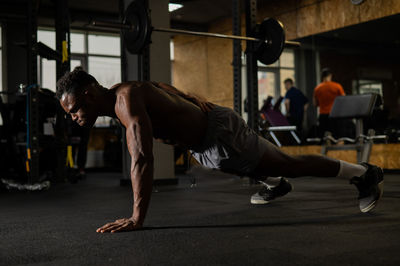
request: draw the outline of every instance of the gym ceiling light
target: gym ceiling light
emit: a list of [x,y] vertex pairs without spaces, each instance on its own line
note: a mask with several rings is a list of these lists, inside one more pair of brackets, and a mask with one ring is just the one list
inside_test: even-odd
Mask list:
[[183,5],[181,4],[173,3],[169,3],[169,12],[172,12],[179,9],[183,7]]

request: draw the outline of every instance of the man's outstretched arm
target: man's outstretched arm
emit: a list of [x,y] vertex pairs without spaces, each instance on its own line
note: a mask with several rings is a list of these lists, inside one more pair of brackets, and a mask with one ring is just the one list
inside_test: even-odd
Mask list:
[[112,232],[129,231],[141,228],[145,218],[151,196],[153,177],[153,155],[152,151],[153,139],[152,129],[150,120],[146,111],[144,100],[139,89],[131,93],[127,93],[117,97],[116,113],[121,122],[126,128],[126,134],[128,149],[131,156],[131,177],[133,193],[133,212],[132,217],[123,219],[116,220],[115,222],[109,223],[97,230],[97,232]]

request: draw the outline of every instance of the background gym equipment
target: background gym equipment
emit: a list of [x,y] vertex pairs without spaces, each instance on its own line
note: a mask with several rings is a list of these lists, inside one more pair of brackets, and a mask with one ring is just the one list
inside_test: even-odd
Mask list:
[[295,144],[289,140],[286,135],[282,135],[281,133],[289,133],[294,140],[296,144],[301,144],[301,140],[296,133],[297,128],[289,123],[286,117],[281,113],[280,109],[279,109],[283,99],[283,97],[279,98],[273,106],[272,103],[273,97],[269,96],[265,101],[263,106],[260,111],[261,122],[260,123],[260,133],[267,139],[269,139],[269,135],[278,147],[282,147],[282,139],[286,142],[285,145],[291,143]]
[[[369,161],[370,154],[374,140],[387,140],[387,135],[375,135],[375,131],[372,129],[368,129],[368,135],[364,135],[363,119],[371,116],[377,98],[377,94],[366,94],[362,95],[340,96],[336,97],[329,117],[333,119],[345,119],[347,118],[356,119],[356,131],[355,138],[344,137],[336,139],[332,136],[331,132],[325,132],[321,153],[325,155],[331,150],[357,150],[357,162],[360,163]],[[320,137],[313,139],[307,139],[307,141],[321,141]],[[342,142],[347,142],[351,144],[335,145]]]
[[257,42],[255,53],[258,60],[264,64],[268,65],[274,63],[282,53],[284,46],[299,46],[301,43],[290,41],[285,41],[285,32],[282,23],[272,18],[267,18],[260,25],[258,23],[255,37],[219,34],[215,33],[191,31],[166,28],[156,28],[152,27],[150,18],[148,14],[148,10],[140,0],[134,0],[126,9],[123,22],[92,21],[90,25],[98,27],[118,29],[122,29],[122,35],[128,51],[134,54],[139,54],[151,41],[151,35],[153,31],[173,33],[187,35],[192,35],[238,40],[252,41]]
[[37,54],[39,56],[43,58],[45,58],[49,60],[55,60],[59,62],[63,61],[62,60],[62,56],[60,53],[46,45],[41,42],[37,42],[37,43],[33,45],[33,49]]
[[[21,84],[19,89],[16,93],[0,92],[0,113],[2,120],[0,127],[0,147],[2,151],[0,155],[0,186],[3,185],[8,189],[29,190],[40,190],[50,188],[50,182],[57,182],[60,177],[58,172],[60,167],[66,171],[66,176],[61,176],[62,181],[67,180],[74,184],[76,176],[72,168],[65,167],[65,156],[58,150],[59,143],[64,141],[68,134],[64,118],[65,113],[59,104],[54,92],[48,89],[42,88],[35,84],[28,86]],[[33,103],[37,104],[38,110],[36,114],[37,122],[37,130],[34,136],[37,138],[38,146],[36,152],[31,146],[32,132],[31,130],[33,114],[29,111]],[[38,161],[36,166],[38,170],[38,178],[31,178],[33,165],[32,158],[33,154],[37,155]],[[1,95],[14,96],[14,103],[3,103]],[[58,159],[63,160],[63,164],[61,166],[56,163]],[[35,92],[36,98],[32,97],[33,92]]]

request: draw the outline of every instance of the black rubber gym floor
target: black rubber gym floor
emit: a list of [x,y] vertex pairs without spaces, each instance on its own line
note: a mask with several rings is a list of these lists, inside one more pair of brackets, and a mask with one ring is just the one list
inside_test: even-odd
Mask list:
[[144,231],[112,234],[97,234],[95,229],[107,222],[130,215],[132,201],[130,187],[119,187],[120,174],[106,173],[92,173],[84,180],[75,185],[65,184],[53,187],[48,191],[31,193],[0,191],[0,265],[340,265],[400,265],[400,175],[385,175],[385,196],[372,214],[363,214],[358,211],[355,187],[348,185],[348,181],[331,178],[307,178],[291,179],[295,189],[292,193],[267,205],[253,206],[249,203],[250,195],[258,190],[258,185],[248,185],[247,179],[240,179],[212,171],[196,170],[197,187],[190,188],[189,176],[181,176],[179,185],[157,187],[158,192],[154,192]]

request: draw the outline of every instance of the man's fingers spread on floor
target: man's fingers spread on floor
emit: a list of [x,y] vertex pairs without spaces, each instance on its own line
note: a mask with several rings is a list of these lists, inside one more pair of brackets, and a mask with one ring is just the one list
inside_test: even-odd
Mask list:
[[110,226],[105,229],[101,230],[107,232],[111,232],[112,230],[121,226],[120,224],[115,224],[111,226]]
[[115,223],[108,223],[99,228],[99,229],[103,230],[102,229],[108,228],[107,227],[112,225],[113,224]]
[[125,224],[125,225],[120,226],[117,228],[111,231],[111,233],[120,232],[127,231],[127,230],[129,226],[129,224]]
[[116,223],[112,222],[114,223],[109,223],[99,228],[101,230],[99,231],[103,231],[107,230],[116,225]]
[[119,226],[110,231],[112,233],[119,232],[119,229],[123,226]]
[[112,222],[108,223],[101,227],[96,230],[96,232],[102,233],[109,232],[117,232],[122,230],[129,229],[128,225],[129,226],[133,228],[130,229],[133,230],[135,226],[133,221],[129,219],[125,218],[121,218],[123,219],[118,219],[114,222]]
[[108,229],[111,225],[106,225],[108,226],[104,226],[100,228],[100,231],[103,231]]

